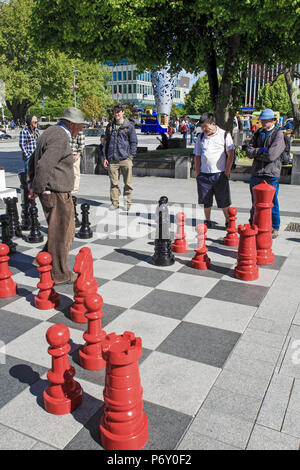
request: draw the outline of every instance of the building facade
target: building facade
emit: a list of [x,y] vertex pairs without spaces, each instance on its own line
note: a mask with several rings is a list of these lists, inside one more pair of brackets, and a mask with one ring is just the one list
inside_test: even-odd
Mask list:
[[[131,64],[128,60],[124,59],[114,66],[111,62],[106,62],[111,74],[111,78],[109,83],[112,99],[122,102],[130,102],[138,106],[138,108],[142,109],[147,105],[155,106],[155,101],[151,79],[151,72],[149,71],[138,73],[136,64]],[[190,78],[178,75],[177,79],[173,102],[176,106],[182,106],[186,95],[189,91]]]
[[[280,74],[282,64],[278,64],[272,67],[268,67],[265,65],[248,64],[248,72],[246,82],[245,92],[244,107],[255,107],[255,104],[258,98],[259,90],[268,83],[272,82],[278,74]],[[298,89],[300,88],[300,81],[297,77],[294,82],[294,87]],[[300,64],[295,65],[295,70],[300,74]]]

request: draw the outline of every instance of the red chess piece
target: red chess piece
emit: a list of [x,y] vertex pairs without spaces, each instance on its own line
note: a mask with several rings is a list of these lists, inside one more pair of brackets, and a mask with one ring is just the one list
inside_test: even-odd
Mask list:
[[175,240],[173,244],[172,242],[172,251],[178,253],[184,253],[188,251],[188,245],[186,239],[186,235],[184,232],[184,225],[186,216],[183,212],[179,212],[176,216],[177,231],[175,235]]
[[51,255],[47,252],[40,252],[36,259],[40,267],[37,268],[40,273],[40,282],[36,285],[40,289],[38,295],[34,297],[35,306],[39,309],[46,310],[54,308],[58,306],[60,301],[60,297],[58,293],[53,289],[54,283],[51,277],[51,273],[52,267],[51,265],[52,259]]
[[17,294],[17,285],[11,277],[13,272],[9,270],[8,262],[11,257],[7,256],[10,250],[6,244],[0,244],[0,298],[4,298],[11,297]]
[[97,294],[97,282],[94,278],[93,273],[93,260],[92,256],[91,251],[88,247],[83,247],[76,256],[76,260],[75,264],[73,268],[74,272],[79,273],[78,277],[74,283],[73,287],[74,291],[74,302],[70,308],[70,317],[74,322],[83,323],[87,323],[87,319],[85,315],[88,312],[84,304],[84,300],[87,295],[93,294]]
[[234,276],[238,279],[245,281],[250,281],[258,279],[259,273],[258,268],[256,264],[256,237],[258,230],[256,225],[251,225],[248,224],[244,225],[239,225],[238,230],[240,235],[240,239],[238,251],[237,264],[234,271]]
[[48,372],[47,376],[50,383],[47,390],[43,392],[44,405],[47,412],[57,415],[67,414],[75,410],[82,403],[82,389],[79,383],[74,380],[75,370],[73,366],[70,366],[68,356],[71,347],[68,343],[70,336],[69,330],[65,325],[57,324],[49,328],[45,337],[50,345],[48,351],[52,358],[52,369]]
[[275,259],[274,253],[272,251],[272,215],[273,199],[275,192],[275,188],[264,180],[263,182],[257,185],[253,188],[254,198],[254,217],[253,222],[258,228],[258,233],[256,237],[257,261],[257,265],[263,265],[272,264]]
[[228,210],[228,215],[229,213],[228,220],[229,224],[226,230],[227,230],[227,234],[224,238],[223,241],[226,246],[238,246],[239,242],[239,237],[237,232],[238,232],[236,225],[236,221],[237,217],[236,218],[237,213],[237,209],[233,207],[229,207]]
[[107,335],[106,340],[102,345],[103,358],[107,361],[104,394],[104,411],[100,423],[100,440],[103,447],[108,450],[137,450],[142,448],[146,443],[148,439],[148,419],[143,410],[143,406],[142,395],[143,391],[140,380],[138,361],[142,354],[142,347],[141,338],[135,338],[134,333],[125,331],[123,335],[117,335],[114,333]]
[[211,263],[210,259],[207,254],[208,250],[206,246],[206,241],[205,243],[206,238],[207,226],[204,224],[199,224],[196,226],[197,238],[197,248],[195,251],[196,254],[192,260],[192,267],[196,269],[203,270],[204,270],[209,268]]
[[79,351],[79,359],[82,367],[88,370],[99,370],[105,368],[107,362],[103,359],[102,354],[101,345],[106,336],[106,332],[101,328],[101,318],[103,314],[102,308],[103,304],[103,298],[97,294],[93,294],[85,297],[85,305],[87,309],[86,316],[88,320],[88,329],[83,336],[86,342],[84,346]]

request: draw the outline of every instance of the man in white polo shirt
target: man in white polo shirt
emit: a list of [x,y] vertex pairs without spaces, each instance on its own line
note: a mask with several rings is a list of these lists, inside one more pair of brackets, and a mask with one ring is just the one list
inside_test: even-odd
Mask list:
[[216,125],[215,116],[211,113],[206,112],[202,115],[199,122],[202,130],[198,135],[194,150],[195,160],[195,165],[198,193],[198,203],[204,205],[205,223],[209,229],[212,227],[211,216],[211,209],[213,202],[213,196],[215,196],[218,208],[222,208],[225,218],[225,226],[227,226],[228,213],[228,209],[231,204],[229,181],[230,173],[234,157],[234,151],[235,147],[231,135]]

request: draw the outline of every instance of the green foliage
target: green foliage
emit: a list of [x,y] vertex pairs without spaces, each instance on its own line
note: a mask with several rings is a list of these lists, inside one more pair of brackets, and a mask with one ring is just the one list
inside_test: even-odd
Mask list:
[[186,96],[184,104],[184,108],[185,114],[201,114],[206,111],[214,111],[214,106],[210,97],[209,85],[207,75],[202,76],[195,82],[190,91]]
[[279,111],[281,115],[290,116],[292,112],[291,102],[288,94],[284,76],[280,75],[277,80],[273,84],[269,83],[259,90],[259,97],[257,103],[258,109],[266,108],[270,108],[275,111]]

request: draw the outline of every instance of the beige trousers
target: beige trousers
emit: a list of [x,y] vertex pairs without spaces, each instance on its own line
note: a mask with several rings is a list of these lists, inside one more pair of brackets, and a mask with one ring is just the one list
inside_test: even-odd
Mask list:
[[119,205],[119,197],[121,193],[119,186],[119,178],[121,172],[123,179],[124,183],[123,194],[127,204],[131,204],[133,187],[132,186],[132,170],[133,164],[132,159],[128,158],[119,162],[110,163],[108,170],[110,179],[110,195],[111,201],[113,205]]
[[73,165],[74,169],[74,188],[72,192],[72,194],[75,193],[77,193],[79,189],[80,179],[80,163],[81,157],[79,157],[77,161],[75,161]]

